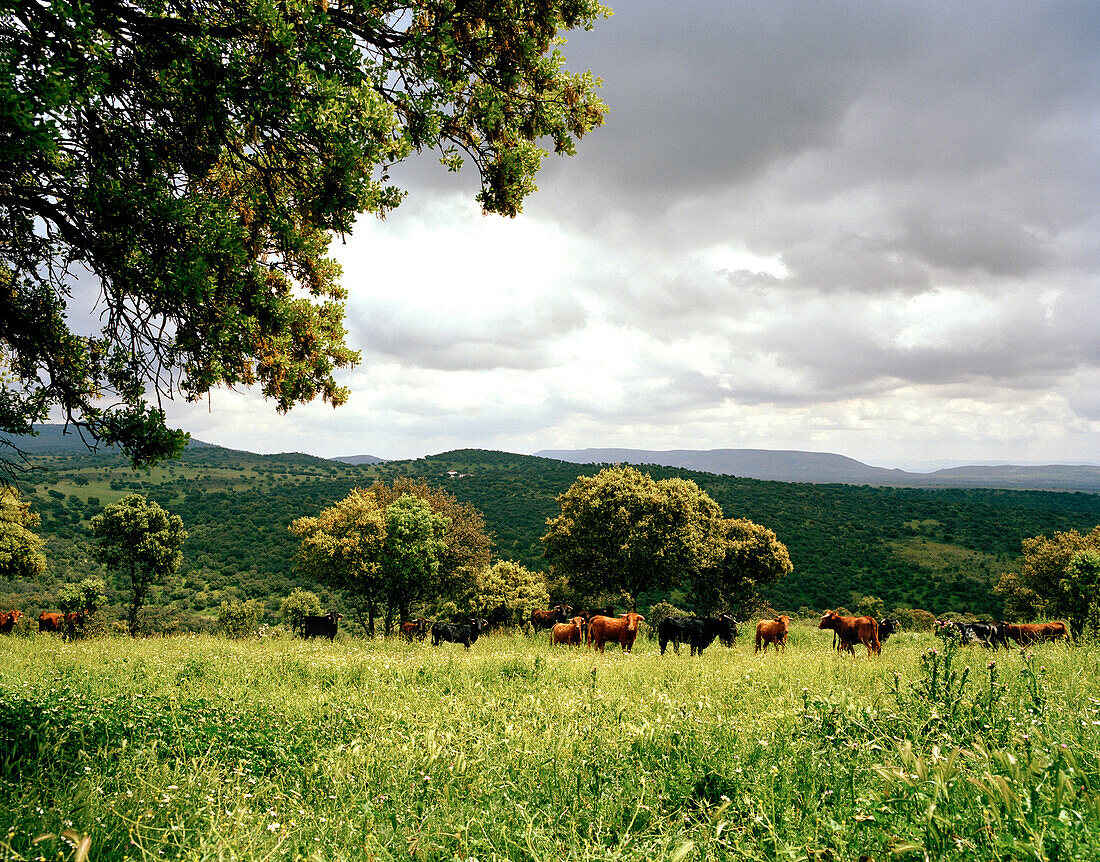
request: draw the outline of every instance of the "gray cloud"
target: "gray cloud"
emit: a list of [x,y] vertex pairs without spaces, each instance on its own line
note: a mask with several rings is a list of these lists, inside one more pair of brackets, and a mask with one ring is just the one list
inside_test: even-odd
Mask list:
[[459,316],[445,311],[406,307],[398,302],[382,301],[354,309],[349,316],[356,339],[374,360],[395,360],[412,367],[442,370],[463,370],[482,371],[500,368],[534,370],[544,367],[550,362],[554,340],[584,326],[587,317],[582,307],[572,299],[560,296],[527,306],[507,309],[470,308]]

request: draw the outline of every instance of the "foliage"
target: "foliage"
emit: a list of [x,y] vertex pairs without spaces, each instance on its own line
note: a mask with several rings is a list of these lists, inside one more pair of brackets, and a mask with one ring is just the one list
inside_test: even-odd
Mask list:
[[[187,435],[167,429],[156,398],[178,392],[193,401],[217,385],[257,384],[281,411],[320,395],[335,406],[347,398],[332,372],[358,359],[345,343],[340,268],[326,253],[334,236],[348,234],[358,213],[386,214],[404,195],[391,181],[389,169],[415,151],[437,150],[451,171],[468,159],[481,176],[480,203],[486,212],[517,215],[545,155],[544,139],[560,154],[574,154],[574,141],[603,121],[594,77],[565,71],[558,32],[589,27],[608,12],[592,0],[472,3],[426,0],[403,4],[205,0],[189,3],[142,0],[90,5],[49,0],[18,4],[0,19],[0,85],[4,104],[0,184],[5,189],[0,224],[0,348],[14,384],[0,390],[0,431],[25,434],[55,406],[93,439],[119,444],[136,465],[180,453]],[[69,330],[67,298],[93,273],[102,299],[102,330],[92,337]]]
[[382,569],[382,558],[386,535],[385,511],[374,498],[357,489],[346,497],[317,515],[298,518],[288,527],[301,541],[295,563],[297,572],[352,594],[368,610],[370,635],[374,633],[374,618],[383,598],[384,580]]
[[856,616],[870,616],[880,621],[885,615],[885,604],[883,600],[873,595],[864,595],[857,600],[855,610]]
[[1090,548],[1078,552],[1072,557],[1066,571],[1066,576],[1058,583],[1062,593],[1062,608],[1072,631],[1077,635],[1089,629],[1095,635],[1100,629],[1100,550]]
[[381,563],[387,607],[386,634],[391,633],[393,613],[397,611],[399,621],[403,623],[409,618],[410,603],[426,597],[434,584],[439,567],[439,559],[446,547],[444,538],[450,523],[433,510],[428,502],[412,495],[404,495],[385,509],[385,537]]
[[1070,622],[1074,635],[1078,635],[1090,612],[1090,602],[1085,598],[1095,579],[1094,570],[1086,563],[1070,569],[1076,556],[1084,551],[1100,552],[1100,525],[1084,536],[1076,530],[1056,531],[1053,537],[1039,536],[1024,539],[1022,543],[1023,560],[1019,571],[1006,573],[1000,580],[994,591],[1004,599],[1006,615],[1014,619],[1063,618]]
[[30,503],[20,500],[18,492],[13,487],[1,486],[0,491],[0,578],[32,578],[42,575],[46,569],[46,555],[42,552],[46,542],[34,531],[40,524],[39,515],[30,512]]
[[692,577],[693,591],[704,611],[721,610],[728,611],[740,619],[748,619],[762,604],[761,587],[778,582],[793,570],[788,550],[772,530],[742,518],[721,521],[721,555],[715,565],[702,569]]
[[490,565],[493,545],[492,534],[486,530],[484,517],[479,510],[468,502],[461,502],[451,493],[422,479],[395,478],[388,486],[384,481],[376,481],[365,491],[385,508],[407,496],[423,500],[447,522],[443,549],[438,555],[438,566],[433,576],[435,580],[430,592],[458,604],[466,604],[470,599],[476,586],[477,573]]
[[643,592],[667,588],[680,579],[714,564],[722,546],[721,509],[693,482],[676,478],[656,481],[631,466],[607,467],[594,477],[580,476],[567,491],[556,498],[562,513],[547,522],[547,531],[542,538],[549,563],[568,577],[572,588],[582,596],[591,598],[611,590],[620,591],[632,606]]
[[530,618],[531,611],[548,607],[549,595],[544,577],[512,561],[499,561],[479,573],[477,588],[473,598],[471,610],[479,617],[485,618],[493,627],[522,627]]
[[180,547],[187,537],[181,518],[166,511],[158,504],[139,494],[130,494],[91,519],[92,531],[97,541],[91,552],[109,568],[129,578],[131,597],[128,626],[131,637],[138,634],[138,613],[144,604],[150,588],[157,580],[177,571],[182,561]]
[[373,634],[376,614],[384,608],[387,634],[391,629],[394,619],[407,620],[411,603],[434,594],[440,559],[446,549],[444,538],[448,528],[448,519],[433,510],[429,501],[406,493],[385,507],[371,491],[356,488],[351,494],[317,516],[296,519],[289,528],[301,541],[296,563],[298,571],[353,594],[353,602],[366,612],[368,633]]
[[297,588],[280,601],[280,610],[287,625],[293,632],[302,629],[303,619],[307,616],[318,616],[322,614],[322,607],[319,597],[312,591]]
[[227,637],[233,639],[240,639],[252,637],[256,634],[259,622],[263,615],[263,606],[256,599],[243,602],[223,603],[219,609],[218,620],[218,629]]
[[102,579],[86,578],[78,584],[67,584],[58,591],[57,598],[58,605],[63,613],[83,611],[94,613],[107,603],[106,584]]
[[897,619],[901,624],[903,630],[914,632],[929,632],[935,627],[936,616],[930,612],[922,609],[902,608],[896,608],[891,611],[890,616]]
[[[491,563],[489,531],[496,540],[495,554],[535,571],[548,569],[540,540],[548,518],[561,512],[554,499],[590,467],[507,453],[465,451],[370,467],[350,465],[299,454],[260,455],[192,444],[180,460],[135,473],[118,452],[87,453],[78,442],[34,456],[23,496],[42,520],[37,530],[46,542],[47,572],[32,579],[0,577],[0,608],[19,607],[28,613],[51,609],[59,585],[103,574],[92,553],[91,518],[132,491],[140,492],[184,518],[188,533],[186,558],[177,576],[164,581],[152,600],[184,630],[212,630],[220,602],[255,598],[267,601],[267,613],[277,617],[279,600],[297,587],[317,591],[323,606],[351,614],[352,607],[325,582],[294,570],[299,541],[286,527],[297,518],[333,505],[355,489],[382,480],[387,488],[407,482],[434,488],[460,508],[479,513],[481,563],[449,578],[445,573],[453,542],[440,565],[440,591],[465,610],[474,592],[476,574]],[[787,548],[796,569],[778,582],[760,587],[763,598],[780,611],[854,604],[862,594],[882,597],[887,608],[922,608],[937,615],[963,611],[988,618],[1007,618],[993,589],[1003,571],[1018,570],[1021,538],[1075,529],[1086,535],[1100,520],[1100,495],[1001,490],[882,488],[766,482],[649,467],[654,479],[684,474],[727,510],[773,529]],[[643,596],[642,608],[662,599],[694,611],[685,583]],[[109,605],[101,611],[110,623],[117,619],[127,597],[108,579]],[[573,599],[558,573],[548,572],[552,604]],[[451,543],[463,527],[460,517],[433,504],[433,508],[453,520],[446,540]],[[46,430],[42,443],[59,446],[67,439]],[[439,609],[426,607],[414,613],[430,615]]]
[[666,601],[661,601],[651,606],[645,615],[650,634],[653,635],[657,632],[661,623],[666,619],[673,617],[690,616],[687,612],[677,607]]

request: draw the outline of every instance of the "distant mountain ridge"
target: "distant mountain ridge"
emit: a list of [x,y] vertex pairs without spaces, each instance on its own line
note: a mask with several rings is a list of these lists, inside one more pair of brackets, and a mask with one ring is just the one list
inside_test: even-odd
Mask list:
[[368,455],[341,456],[329,459],[335,461],[351,465],[374,465],[388,463],[386,459],[367,454]]
[[745,478],[787,482],[830,483],[922,487],[973,487],[1100,492],[1100,465],[975,465],[947,468],[927,473],[917,473],[868,465],[849,457],[828,453],[791,450],[737,449],[695,450],[647,450],[620,448],[588,448],[575,450],[540,450],[535,456],[575,463],[625,463],[637,465],[649,464]]

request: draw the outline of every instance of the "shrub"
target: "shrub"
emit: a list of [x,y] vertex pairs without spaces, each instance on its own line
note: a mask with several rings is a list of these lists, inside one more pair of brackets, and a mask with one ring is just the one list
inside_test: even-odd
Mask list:
[[311,591],[297,588],[280,601],[279,607],[284,619],[291,631],[296,631],[302,627],[302,622],[305,616],[322,615],[322,607],[319,597]]
[[649,628],[649,637],[654,637],[661,622],[671,617],[684,616],[688,616],[689,614],[666,601],[661,601],[651,606],[646,616]]
[[262,604],[256,600],[249,600],[244,602],[238,601],[222,604],[219,611],[218,624],[218,630],[230,638],[237,639],[247,638],[256,634],[259,622],[263,612]]

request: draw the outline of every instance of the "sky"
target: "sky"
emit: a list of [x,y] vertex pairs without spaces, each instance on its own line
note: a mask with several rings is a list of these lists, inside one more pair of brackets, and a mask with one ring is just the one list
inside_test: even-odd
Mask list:
[[430,152],[400,169],[408,200],[382,222],[366,216],[333,252],[344,268],[350,345],[362,352],[361,364],[338,377],[353,393],[338,410],[317,402],[280,416],[254,392],[218,390],[203,405],[167,404],[169,420],[204,441],[257,452],[303,451],[327,457],[368,454],[396,460],[470,447],[528,453],[550,448],[623,447],[650,449],[765,448],[835,452],[877,465],[911,467],[950,461],[1100,462],[1100,3],[695,2],[680,6],[646,0],[624,0],[593,31],[568,34],[566,67],[602,77],[608,121],[578,144],[576,158],[548,157],[520,217],[483,216],[475,202],[476,177],[445,173]]

